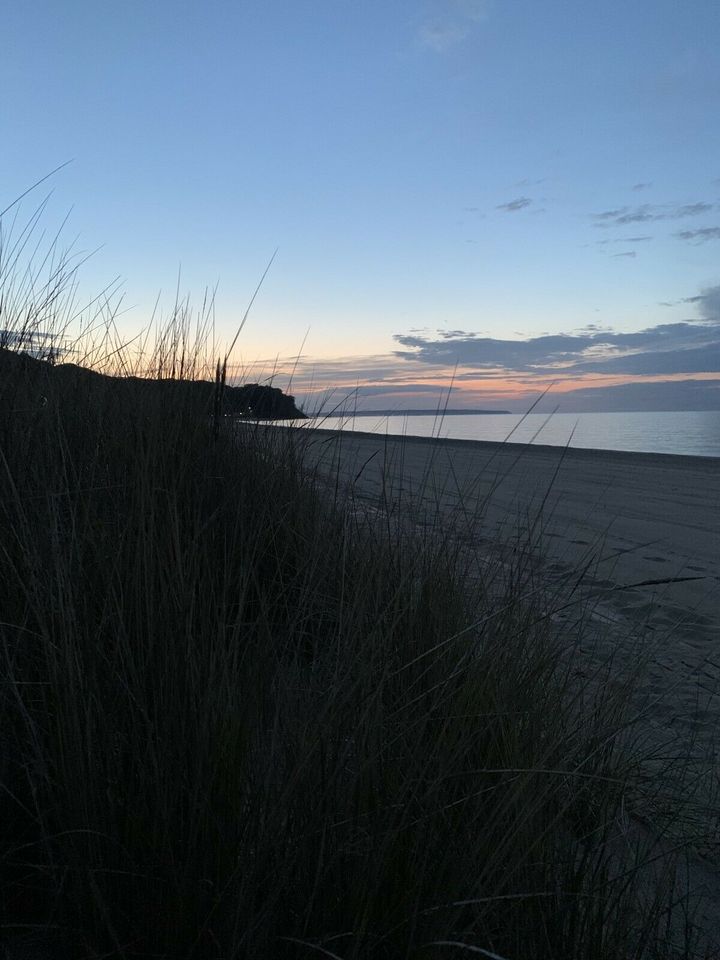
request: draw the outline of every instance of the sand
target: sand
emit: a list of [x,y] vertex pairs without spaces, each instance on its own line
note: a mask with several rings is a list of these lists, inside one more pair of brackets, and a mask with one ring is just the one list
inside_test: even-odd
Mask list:
[[700,660],[720,653],[720,519],[720,459],[467,441],[393,437],[351,432],[315,431],[310,451],[326,466],[339,464],[342,478],[368,503],[378,499],[390,478],[394,495],[408,495],[431,509],[452,512],[461,499],[470,512],[478,506],[484,513],[482,537],[506,540],[513,526],[542,514],[543,553],[547,571],[553,574],[591,564],[593,580],[605,600],[596,614],[615,621],[641,624],[661,636],[671,630],[676,650]]
[[[314,431],[308,453],[327,473],[338,474],[366,504],[382,503],[384,489],[391,501],[402,497],[433,513],[453,515],[462,501],[469,513],[480,510],[484,518],[474,535],[484,541],[487,551],[508,549],[533,525],[538,542],[539,563],[548,583],[574,582],[578,570],[584,570],[582,591],[592,602],[587,611],[599,628],[600,646],[592,652],[601,661],[626,650],[625,665],[628,669],[640,642],[653,649],[640,692],[653,699],[651,721],[674,735],[683,728],[698,741],[697,747],[709,751],[720,728],[720,711],[706,709],[706,702],[720,687],[720,459],[453,440],[389,437],[354,432]],[[623,660],[614,670],[622,676]]]
[[[578,644],[578,672],[622,686],[632,673],[632,694],[646,741],[662,753],[691,758],[703,781],[693,800],[697,823],[693,860],[687,867],[687,882],[698,898],[698,922],[712,942],[720,943],[720,841],[716,789],[718,785],[717,743],[720,723],[720,459],[467,441],[381,436],[363,433],[314,430],[309,439],[308,462],[317,466],[321,474],[352,489],[355,497],[372,509],[391,509],[400,498],[436,519],[451,518],[457,531],[458,507],[483,514],[480,525],[468,525],[481,551],[490,556],[511,552],[532,531],[537,550],[537,568],[561,598],[563,587],[572,592],[578,571],[584,570],[582,585],[572,596],[586,601],[558,613],[571,629],[579,605],[585,610],[582,644]],[[645,660],[641,675],[635,676],[639,654]]]
[[[577,645],[579,673],[621,686],[633,675],[632,694],[646,743],[660,753],[692,758],[702,782],[693,800],[698,826],[694,857],[687,880],[700,896],[699,920],[713,940],[720,943],[720,841],[717,801],[720,710],[720,459],[453,440],[438,440],[331,431],[312,430],[307,458],[323,475],[352,489],[355,497],[372,509],[389,509],[401,499],[436,519],[451,518],[457,531],[460,503],[469,514],[482,513],[480,525],[468,525],[479,551],[497,557],[523,543],[532,529],[539,571],[560,599],[564,588],[579,602],[556,615],[570,629],[580,606],[585,611],[582,643]],[[574,588],[579,570],[585,571],[580,590]],[[639,656],[645,661],[640,675],[636,675]]]

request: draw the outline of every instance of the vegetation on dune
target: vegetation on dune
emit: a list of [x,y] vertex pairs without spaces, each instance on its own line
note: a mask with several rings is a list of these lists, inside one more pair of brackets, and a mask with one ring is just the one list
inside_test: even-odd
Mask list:
[[316,475],[306,454],[306,433],[226,420],[214,431],[202,392],[182,385],[172,403],[153,385],[97,376],[50,376],[41,364],[3,362],[0,392],[0,903],[4,936],[39,935],[65,943],[70,956],[201,958],[461,958],[593,958],[690,956],[669,915],[676,903],[668,860],[664,888],[649,892],[636,864],[640,851],[620,829],[643,788],[636,766],[617,748],[622,712],[575,688],[563,638],[550,625],[551,596],[541,593],[524,552],[488,590],[450,530],[363,506]]
[[[95,391],[113,389],[117,403],[123,404],[128,391],[157,395],[158,401],[172,405],[190,403],[208,413],[212,411],[216,393],[216,384],[208,380],[186,380],[175,376],[172,370],[165,376],[152,378],[131,376],[109,377],[75,364],[49,362],[44,357],[39,359],[28,353],[11,351],[0,347],[0,372],[7,381],[12,372],[16,376],[18,366],[26,372],[28,382],[36,390],[38,402],[47,401],[47,394],[58,390],[84,392],[91,403]],[[307,417],[296,405],[294,398],[274,386],[249,383],[238,386],[224,385],[222,411],[225,415],[263,420],[299,420]]]

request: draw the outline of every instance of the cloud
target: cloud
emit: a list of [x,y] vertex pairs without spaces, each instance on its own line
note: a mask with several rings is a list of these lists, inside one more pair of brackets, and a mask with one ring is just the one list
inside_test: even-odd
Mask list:
[[461,24],[453,23],[424,23],[419,30],[419,39],[423,45],[439,53],[443,53],[464,39],[468,33],[468,29]]
[[712,287],[706,288],[702,292],[699,309],[702,317],[709,322],[720,324],[720,285],[716,285]]
[[477,336],[477,333],[473,334],[462,330],[457,329],[455,330],[440,330],[436,333],[439,338],[453,340],[459,338]]
[[623,207],[605,211],[598,214],[593,215],[595,219],[601,221],[610,220],[614,220],[625,213],[628,209],[627,207]]
[[618,226],[624,226],[629,224],[680,219],[704,214],[714,210],[714,204],[704,201],[690,204],[678,205],[660,205],[644,204],[634,207],[623,207],[609,210],[593,215],[597,226],[601,227]]
[[625,225],[631,223],[652,221],[663,218],[664,215],[652,213],[647,204],[644,207],[638,208],[633,211],[624,212],[616,217],[614,222],[619,225]]
[[378,383],[370,385],[362,384],[353,388],[351,392],[352,396],[364,396],[368,397],[409,394],[416,395],[420,392],[431,394],[437,396],[447,389],[444,385],[428,385],[422,382],[400,383],[390,381],[385,383]]
[[651,241],[654,237],[647,235],[639,236],[615,238],[607,238],[594,241],[595,245],[603,245],[623,243],[637,243]]
[[490,0],[434,0],[431,14],[418,28],[418,39],[422,45],[439,53],[444,53],[467,38],[475,27],[487,18],[490,6]]
[[484,406],[523,409],[546,387],[555,384],[549,404],[560,403],[563,410],[720,410],[720,283],[675,301],[667,301],[668,305],[691,305],[696,312],[696,319],[660,324],[627,334],[595,323],[567,333],[550,333],[510,340],[460,328],[430,331],[425,327],[396,335],[394,353],[320,359],[287,357],[279,364],[276,358],[256,362],[273,372],[273,382],[281,387],[292,374],[292,391],[309,410],[341,404],[347,408],[354,397],[362,399],[360,405],[403,409],[434,406],[439,396],[454,382],[452,406]]
[[712,203],[705,202],[699,202],[692,204],[684,205],[676,208],[674,212],[663,219],[673,219],[699,215],[710,211],[714,208]]
[[702,294],[690,297],[685,297],[675,301],[662,301],[658,302],[658,305],[667,307],[671,307],[683,304],[693,304],[701,302],[706,298]]
[[652,186],[652,182],[639,182],[635,184],[630,188],[634,191],[641,191],[649,188]]
[[610,255],[614,258],[636,258],[637,255],[635,251],[628,251]]
[[506,212],[515,212],[525,208],[531,205],[533,201],[529,198],[523,196],[502,204],[497,205],[496,209],[505,211]]
[[698,310],[702,319],[711,322],[720,321],[720,285],[705,288],[701,293],[697,295],[686,297],[673,301],[663,301],[658,305],[671,307],[683,304],[694,304],[698,305]]
[[677,411],[720,410],[720,380],[679,380],[647,381],[577,389],[559,395],[551,392],[538,404],[537,412],[551,411],[559,406],[561,412],[589,412],[596,411],[609,412],[632,411]]
[[674,235],[678,238],[698,244],[704,243],[711,240],[720,240],[720,227],[707,227],[693,230],[680,231]]
[[394,339],[402,349],[396,351],[396,357],[432,366],[449,368],[455,365],[483,376],[511,374],[566,377],[590,374],[639,375],[720,374],[720,285],[704,290],[694,302],[700,316],[697,320],[663,324],[630,333],[590,327],[574,333],[551,334],[517,340],[498,339],[462,331],[440,332],[434,335],[396,335]]

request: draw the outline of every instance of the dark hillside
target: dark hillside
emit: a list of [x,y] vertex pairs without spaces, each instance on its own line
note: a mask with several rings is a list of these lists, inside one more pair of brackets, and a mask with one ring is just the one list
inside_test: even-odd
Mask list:
[[[199,381],[107,376],[74,364],[53,364],[33,357],[25,353],[18,353],[0,348],[0,404],[21,402],[17,390],[29,390],[30,394],[21,401],[23,405],[36,402],[43,404],[59,389],[64,392],[71,388],[78,399],[90,400],[99,390],[108,389],[115,392],[119,401],[129,389],[146,391],[153,396],[167,396],[168,402],[201,404],[211,412],[215,389],[214,383],[205,380]],[[296,405],[293,397],[274,387],[255,384],[245,384],[239,387],[225,386],[223,394],[223,412],[228,415],[270,420],[304,419],[305,415]]]

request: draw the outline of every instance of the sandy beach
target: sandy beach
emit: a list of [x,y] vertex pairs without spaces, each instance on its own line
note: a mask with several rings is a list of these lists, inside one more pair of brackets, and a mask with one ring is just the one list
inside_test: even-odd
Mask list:
[[[720,723],[715,694],[720,687],[720,459],[453,440],[437,440],[315,430],[308,450],[314,462],[352,488],[355,495],[368,504],[404,498],[420,508],[419,513],[456,515],[460,504],[469,515],[479,512],[483,518],[473,531],[489,551],[510,549],[533,528],[540,568],[549,583],[573,582],[583,570],[582,595],[591,599],[586,612],[597,625],[599,641],[591,656],[605,661],[625,648],[627,669],[641,639],[651,658],[640,688],[652,701],[652,722],[673,737],[683,728],[697,740],[696,747],[709,753]],[[715,700],[714,709],[704,709],[709,697]],[[615,673],[624,673],[619,658]]]
[[470,516],[479,512],[483,518],[472,530],[488,553],[511,549],[533,528],[540,568],[549,584],[574,584],[579,571],[584,571],[580,593],[589,600],[585,613],[595,625],[595,644],[587,655],[598,664],[614,659],[613,677],[621,683],[642,646],[649,660],[636,693],[645,699],[649,725],[662,743],[685,738],[698,754],[710,760],[720,720],[716,691],[720,688],[720,459],[453,440],[438,440],[314,430],[309,448],[310,460],[354,490],[354,495],[370,506],[404,499],[432,515],[456,516],[461,503]]
[[489,540],[502,540],[542,515],[542,552],[549,575],[588,566],[588,575],[604,598],[595,615],[616,622],[642,625],[659,635],[672,631],[676,651],[698,659],[713,655],[712,645],[720,643],[720,459],[466,441],[376,436],[357,432],[338,432],[315,430],[309,450],[325,468],[338,469],[343,481],[352,485],[356,495],[372,504],[391,483],[394,496],[408,497],[432,510],[451,512],[462,502],[470,513],[478,509],[483,515],[481,535]]
[[[483,517],[471,533],[490,557],[526,541],[531,529],[543,578],[562,594],[563,585],[572,590],[579,603],[556,617],[572,621],[580,605],[586,613],[578,670],[622,687],[643,658],[644,666],[632,685],[642,736],[662,753],[692,758],[703,784],[695,797],[698,832],[690,884],[700,898],[701,927],[720,942],[720,842],[715,791],[718,787],[717,748],[720,717],[720,459],[454,440],[442,440],[314,430],[308,446],[309,461],[324,475],[349,488],[366,506],[387,509],[402,499],[441,521],[444,514],[458,528],[458,509]],[[580,589],[573,589],[579,571],[584,571]]]

